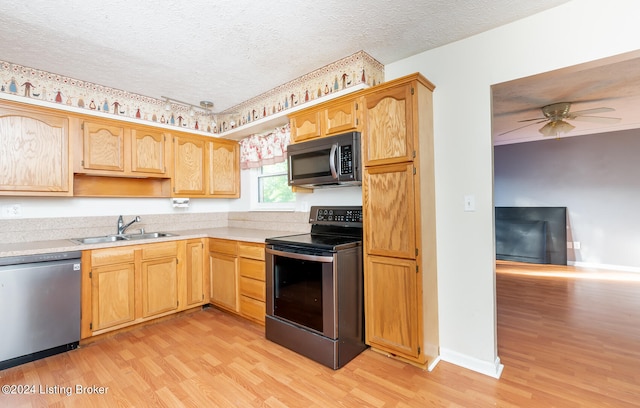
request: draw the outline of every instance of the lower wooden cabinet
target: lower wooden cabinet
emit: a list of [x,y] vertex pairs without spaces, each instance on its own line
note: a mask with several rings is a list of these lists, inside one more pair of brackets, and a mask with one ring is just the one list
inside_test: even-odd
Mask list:
[[179,305],[178,300],[178,281],[177,260],[174,254],[174,257],[159,258],[141,262],[141,273],[142,289],[141,293],[142,301],[142,317],[147,318],[156,315],[177,310]]
[[[204,304],[204,275],[203,240],[195,240],[201,247],[191,246],[190,260],[185,262],[189,241],[173,241],[125,246],[84,251],[82,255],[82,297],[81,338],[86,338],[122,328],[145,321],[172,314],[178,311]],[[197,283],[190,290],[200,295],[191,295],[192,300],[197,297],[201,301],[188,304],[187,280]]]
[[210,273],[210,301],[214,305],[233,312],[253,321],[264,324],[265,308],[265,267],[264,244],[240,241],[217,239],[212,238],[209,245]]
[[421,301],[421,277],[414,260],[410,260],[377,256],[367,256],[365,262],[365,299],[367,344],[403,357],[416,360],[420,357],[420,346],[422,342]]
[[132,261],[131,263],[121,263],[112,265],[98,266],[91,272],[92,276],[91,280],[92,284],[92,316],[91,331],[100,331],[107,328],[124,324],[135,320],[135,266]]
[[229,310],[236,312],[238,311],[237,281],[237,258],[231,255],[216,253],[210,253],[210,278],[211,286],[210,297],[211,303]]
[[265,259],[264,244],[240,242],[238,245],[238,261],[239,277],[240,315],[264,325],[266,308]]
[[195,239],[184,242],[185,252],[185,261],[184,266],[186,269],[185,273],[186,283],[185,282],[186,289],[184,305],[188,308],[189,307],[201,305],[205,303],[205,293],[208,288],[208,268],[205,268],[209,260],[205,256],[204,243],[204,239]]

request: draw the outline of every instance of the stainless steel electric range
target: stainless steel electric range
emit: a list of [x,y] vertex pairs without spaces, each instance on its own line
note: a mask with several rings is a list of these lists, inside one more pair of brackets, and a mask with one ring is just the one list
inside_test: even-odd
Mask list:
[[362,206],[343,206],[325,207],[313,206],[310,212],[311,233],[301,234],[266,239],[266,338],[333,369],[342,367],[365,349],[364,336],[362,240]]

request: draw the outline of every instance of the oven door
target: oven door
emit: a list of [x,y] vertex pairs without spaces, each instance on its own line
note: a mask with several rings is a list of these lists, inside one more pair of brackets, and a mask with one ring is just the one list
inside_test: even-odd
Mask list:
[[337,301],[335,291],[336,270],[335,253],[313,249],[303,250],[297,247],[293,250],[282,245],[267,245],[266,250],[266,314],[275,318],[318,333],[332,339],[337,339]]

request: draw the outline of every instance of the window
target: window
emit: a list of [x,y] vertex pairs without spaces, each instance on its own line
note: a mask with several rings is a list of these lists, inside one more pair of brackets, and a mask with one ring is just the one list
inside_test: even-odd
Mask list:
[[287,171],[288,161],[262,166],[256,170],[256,184],[253,192],[256,196],[258,200],[253,200],[257,208],[275,208],[290,209],[295,203],[295,195],[287,183]]

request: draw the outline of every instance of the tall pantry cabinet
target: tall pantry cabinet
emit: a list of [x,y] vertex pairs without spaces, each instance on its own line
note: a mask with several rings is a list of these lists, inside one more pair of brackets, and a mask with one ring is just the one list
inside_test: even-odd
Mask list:
[[364,123],[362,143],[363,161],[363,192],[366,341],[374,349],[423,367],[431,367],[439,355],[436,262],[432,92],[435,86],[417,73],[370,88],[364,94]]

